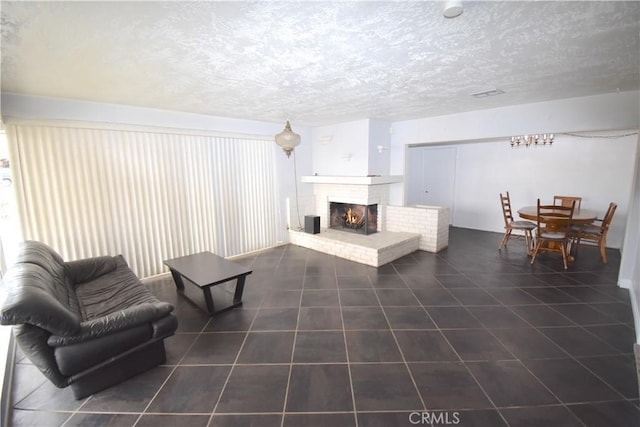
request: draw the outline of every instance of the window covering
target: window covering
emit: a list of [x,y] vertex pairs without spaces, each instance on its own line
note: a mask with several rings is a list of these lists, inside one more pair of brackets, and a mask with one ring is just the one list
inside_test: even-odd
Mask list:
[[141,278],[165,272],[164,259],[205,251],[210,251],[225,257],[249,252],[276,245],[277,239],[277,191],[273,143],[262,138],[218,136],[153,128],[147,130],[59,124],[18,123],[7,126],[11,164],[17,196],[17,208],[22,238],[42,241],[52,246],[67,260],[110,254],[122,254]]

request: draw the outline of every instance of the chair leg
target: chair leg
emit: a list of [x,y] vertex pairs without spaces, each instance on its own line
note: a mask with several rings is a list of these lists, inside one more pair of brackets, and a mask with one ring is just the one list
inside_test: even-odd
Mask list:
[[607,264],[606,248],[604,239],[601,239],[600,242],[599,247],[600,245],[600,252],[603,263]]
[[[572,250],[574,257],[577,257],[577,254],[580,243],[580,237],[576,237],[578,238],[574,239],[574,243],[572,245]],[[575,250],[573,250],[573,246],[575,245]]]
[[561,243],[560,248],[562,255],[563,259],[564,269],[566,270],[568,269],[567,260],[567,248],[566,243]]
[[534,247],[534,243],[533,236],[531,230],[525,230],[525,239],[526,249],[527,255],[531,255],[533,251]]
[[504,235],[499,246],[498,250],[501,250],[506,244],[509,238],[512,231],[512,229],[510,228],[506,230]]
[[531,264],[533,264],[537,255],[538,251],[540,247],[541,241],[539,238],[538,241],[536,243],[535,248],[533,252],[532,257]]

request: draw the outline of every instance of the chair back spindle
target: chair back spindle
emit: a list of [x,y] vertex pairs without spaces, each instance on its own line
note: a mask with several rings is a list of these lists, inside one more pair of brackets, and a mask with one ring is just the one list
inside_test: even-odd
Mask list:
[[519,230],[523,232],[523,235],[514,234],[515,237],[524,237],[527,254],[530,255],[533,249],[533,238],[532,231],[535,227],[535,223],[528,221],[514,221],[510,200],[509,192],[507,191],[505,196],[500,192],[500,199],[504,222],[505,224],[505,233],[497,250],[501,250],[504,247],[511,236],[512,230]]
[[505,226],[506,227],[508,227],[511,222],[513,221],[513,217],[511,208],[509,192],[506,192],[506,196],[503,196],[502,192],[500,195],[501,204]]

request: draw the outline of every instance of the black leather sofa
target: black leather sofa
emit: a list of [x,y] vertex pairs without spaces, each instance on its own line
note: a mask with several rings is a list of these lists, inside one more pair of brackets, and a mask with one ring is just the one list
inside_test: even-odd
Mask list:
[[155,298],[129,267],[122,256],[105,256],[64,263],[60,255],[42,242],[27,241],[22,243],[15,263],[3,278],[0,289],[1,301],[0,324],[12,325],[17,343],[28,358],[58,387],[70,386],[76,400],[91,394],[165,362],[164,338],[173,335],[178,325],[176,317],[172,314],[173,306]]

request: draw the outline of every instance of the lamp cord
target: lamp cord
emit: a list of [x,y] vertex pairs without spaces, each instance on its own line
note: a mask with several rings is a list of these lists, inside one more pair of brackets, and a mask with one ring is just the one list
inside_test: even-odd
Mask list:
[[293,154],[294,160],[293,158],[294,166],[294,185],[295,189],[296,205],[296,210],[298,225],[298,231],[302,230],[303,229],[301,224],[299,208],[298,186],[297,185],[297,171],[296,154],[295,150],[293,150]]

